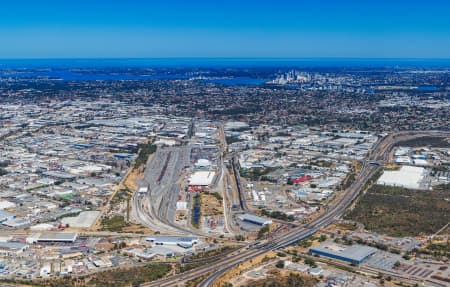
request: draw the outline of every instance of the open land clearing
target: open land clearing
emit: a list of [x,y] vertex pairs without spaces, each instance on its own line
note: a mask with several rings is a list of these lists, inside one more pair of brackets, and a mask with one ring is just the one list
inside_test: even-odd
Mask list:
[[201,195],[202,199],[202,212],[204,216],[210,216],[221,215],[223,212],[223,208],[222,197],[217,193],[204,193]]
[[311,287],[316,285],[317,280],[312,277],[291,272],[287,272],[278,270],[271,270],[266,274],[266,278],[254,280],[250,280],[247,284],[241,286],[252,287],[260,287],[271,286],[275,287],[294,286]]
[[447,224],[450,217],[450,203],[448,199],[450,195],[450,190],[430,191],[411,190],[399,187],[392,187],[377,185],[373,185],[359,201],[353,210],[346,215],[346,219],[350,219],[363,223],[368,230],[395,236],[415,236],[419,235],[432,234]]

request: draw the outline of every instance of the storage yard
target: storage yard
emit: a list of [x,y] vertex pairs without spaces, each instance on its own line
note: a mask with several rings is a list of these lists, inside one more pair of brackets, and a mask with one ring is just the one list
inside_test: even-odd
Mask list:
[[[255,238],[269,240],[313,216],[318,216],[353,183],[366,158],[380,139],[380,135],[364,131],[323,131],[301,127],[261,126],[235,122],[225,123],[181,117],[163,116],[152,110],[132,106],[124,112],[117,103],[109,103],[111,109],[119,109],[121,113],[92,115],[91,110],[80,110],[70,104],[54,110],[53,119],[34,121],[13,135],[0,147],[5,159],[1,167],[8,176],[1,177],[0,221],[3,232],[14,234],[0,242],[0,253],[19,256],[21,264],[2,257],[0,263],[6,266],[0,278],[8,278],[15,274],[23,274],[23,278],[48,278],[65,274],[81,275],[117,268],[138,266],[143,262],[168,261],[180,262],[189,257],[230,245],[245,245]],[[445,223],[445,217],[438,217],[447,206],[442,186],[448,183],[448,172],[444,167],[449,155],[445,149],[399,147],[392,152],[392,168],[386,168],[376,184],[370,188],[349,216],[362,223],[367,229],[398,236],[412,235],[412,228],[424,235],[438,231]],[[311,253],[373,268],[392,270],[391,259],[379,254],[376,247],[343,246],[336,242],[321,249],[313,247]],[[64,120],[54,123],[60,113],[69,118],[83,112],[90,120],[70,125]],[[397,248],[409,253],[422,242],[411,240]],[[43,264],[28,264],[28,257],[41,259]],[[372,218],[383,219],[377,223],[368,220],[364,212],[370,212]],[[425,271],[415,274],[429,278],[436,273]],[[387,226],[394,218],[401,230]],[[92,109],[104,108],[105,103],[92,103]],[[427,205],[417,206],[427,196]],[[311,274],[321,273],[312,267]],[[414,205],[415,214],[408,213]],[[380,187],[393,189],[382,192]]]

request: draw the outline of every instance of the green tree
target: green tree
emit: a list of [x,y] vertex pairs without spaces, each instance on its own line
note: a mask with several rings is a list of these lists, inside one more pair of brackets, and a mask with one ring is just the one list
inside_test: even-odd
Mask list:
[[278,268],[282,269],[282,267],[283,269],[285,265],[283,260],[279,260],[276,264],[275,266]]

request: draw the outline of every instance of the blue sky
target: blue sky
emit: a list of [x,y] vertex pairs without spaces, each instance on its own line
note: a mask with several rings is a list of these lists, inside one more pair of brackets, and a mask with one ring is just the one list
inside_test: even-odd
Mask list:
[[299,57],[426,58],[450,58],[450,1],[381,0],[291,1],[248,1],[242,0],[212,1],[186,1],[89,0],[38,0],[8,0],[0,2],[0,58],[24,58],[155,57]]

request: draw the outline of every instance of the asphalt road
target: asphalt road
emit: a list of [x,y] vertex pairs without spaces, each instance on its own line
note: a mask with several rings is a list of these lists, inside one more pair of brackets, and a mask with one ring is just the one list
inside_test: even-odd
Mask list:
[[211,274],[198,286],[203,287],[211,286],[215,281],[232,268],[239,264],[254,258],[267,252],[288,246],[313,235],[321,228],[329,225],[339,218],[345,210],[357,197],[363,189],[365,185],[382,167],[391,148],[398,142],[418,137],[427,136],[449,136],[448,132],[439,132],[404,132],[393,135],[389,135],[376,143],[362,167],[360,172],[352,185],[336,200],[327,208],[324,209],[323,213],[304,226],[296,227],[283,234],[280,234],[270,241],[255,241],[252,245],[243,248],[226,256],[222,259],[186,272],[175,275],[165,279],[143,284],[140,286],[174,286],[184,281],[190,280],[206,274]]

